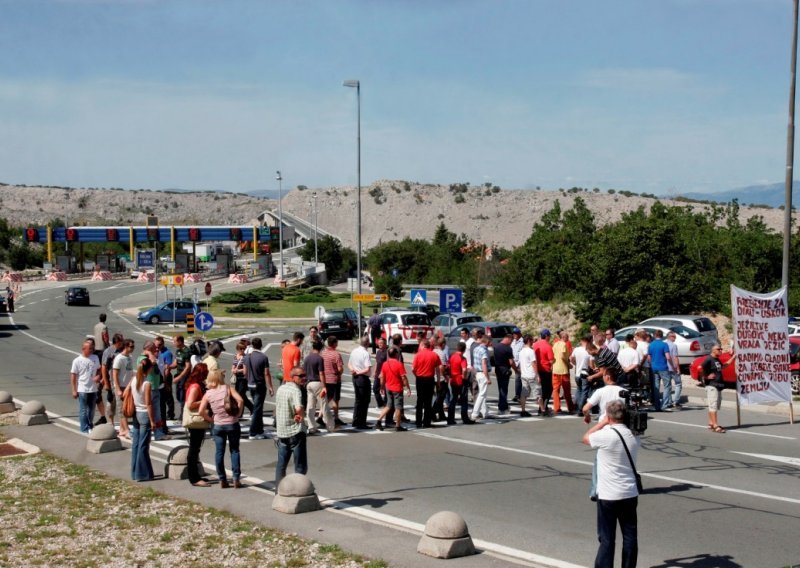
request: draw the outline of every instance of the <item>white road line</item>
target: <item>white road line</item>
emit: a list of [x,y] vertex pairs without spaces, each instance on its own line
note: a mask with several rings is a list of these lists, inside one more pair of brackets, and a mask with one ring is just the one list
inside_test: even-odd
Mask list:
[[734,453],[751,457],[762,458],[760,459],[775,461],[795,466],[800,467],[800,458],[796,457],[782,456],[763,454],[754,453],[738,452],[731,452]]
[[[725,492],[756,497],[764,499],[796,504],[800,504],[800,499],[779,496],[739,489],[685,479],[664,476],[657,474],[643,472],[639,470],[641,476],[677,483],[698,486]],[[415,432],[416,435],[462,444],[534,456],[552,460],[583,465],[592,466],[591,462],[520,449],[479,442],[448,437],[427,432]]]
[[[766,437],[789,440],[796,440],[795,437],[762,433],[735,429],[728,429],[727,433]],[[690,427],[705,429],[707,428],[707,426],[701,425],[684,423],[680,422],[661,419],[651,419],[650,422],[655,422]]]

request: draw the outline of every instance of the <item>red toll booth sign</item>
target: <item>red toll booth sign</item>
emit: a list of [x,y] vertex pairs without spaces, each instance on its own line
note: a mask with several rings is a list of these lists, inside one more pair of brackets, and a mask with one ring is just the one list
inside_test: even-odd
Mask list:
[[210,296],[212,292],[212,286],[210,282],[209,282],[205,284],[204,292],[205,291],[205,296]]

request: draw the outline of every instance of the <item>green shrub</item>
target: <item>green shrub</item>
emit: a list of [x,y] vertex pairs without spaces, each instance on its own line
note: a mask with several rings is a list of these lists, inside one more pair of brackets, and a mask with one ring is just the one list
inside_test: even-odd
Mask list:
[[266,307],[261,305],[257,303],[242,303],[242,304],[226,307],[225,310],[226,313],[264,313],[268,311]]
[[314,294],[301,294],[289,297],[286,298],[286,301],[296,303],[318,303],[325,302],[330,300],[330,294],[312,293]]

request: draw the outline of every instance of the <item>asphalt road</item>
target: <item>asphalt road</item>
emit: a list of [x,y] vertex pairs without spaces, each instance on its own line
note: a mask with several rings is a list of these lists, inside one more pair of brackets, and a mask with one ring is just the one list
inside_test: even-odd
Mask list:
[[[365,520],[416,531],[434,511],[455,510],[465,518],[473,538],[519,562],[540,565],[591,565],[596,551],[595,506],[587,497],[593,452],[580,442],[586,427],[578,418],[522,419],[515,417],[474,426],[459,426],[404,433],[346,431],[312,437],[309,441],[310,475],[320,495],[334,500]],[[743,410],[743,426],[722,435],[707,431],[705,408],[689,405],[685,411],[653,415],[638,462],[648,491],[639,502],[640,566],[725,567],[776,567],[800,563],[800,432],[783,417]],[[63,304],[64,283],[49,283],[23,293],[13,317],[0,315],[0,387],[23,401],[38,399],[69,424],[76,424],[77,404],[70,396],[68,370],[85,334],[90,333],[100,311],[109,312],[109,328],[136,339],[138,345],[160,326],[144,326],[117,312],[123,308],[153,303],[153,285],[119,281],[90,283],[93,307],[68,307]],[[273,480],[276,449],[271,441],[242,441],[243,472],[252,479]],[[279,341],[290,333],[274,329],[262,335],[275,370]],[[342,418],[347,418],[352,407],[352,387],[345,377]],[[213,442],[204,443],[202,459],[213,464]],[[722,424],[732,424],[735,418],[731,410],[722,410]],[[171,439],[164,447],[184,442]]]

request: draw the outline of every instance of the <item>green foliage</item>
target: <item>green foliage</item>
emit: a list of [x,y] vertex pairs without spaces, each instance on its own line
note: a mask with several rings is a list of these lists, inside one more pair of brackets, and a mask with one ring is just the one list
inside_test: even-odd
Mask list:
[[319,292],[302,294],[291,296],[285,299],[290,302],[301,303],[320,303],[325,302],[331,299],[331,294],[326,289],[325,293]]
[[230,306],[225,308],[225,313],[265,313],[269,310],[264,306],[257,303],[244,303],[236,305]]
[[[329,235],[318,238],[317,248],[318,250],[318,261],[326,265],[326,270],[330,279],[334,281],[345,277],[356,268],[356,254],[353,250],[343,247],[340,241]],[[314,241],[310,238],[299,251],[301,258],[305,261],[313,261],[315,256],[314,253]]]
[[400,279],[394,277],[390,274],[376,276],[373,281],[374,285],[375,293],[380,294],[388,294],[392,298],[397,298],[402,296],[402,283]]
[[229,292],[218,294],[213,300],[218,303],[230,304],[255,303],[270,300],[282,300],[287,293],[287,290],[278,288],[266,287],[260,287],[238,292]]

